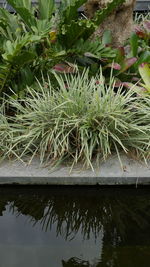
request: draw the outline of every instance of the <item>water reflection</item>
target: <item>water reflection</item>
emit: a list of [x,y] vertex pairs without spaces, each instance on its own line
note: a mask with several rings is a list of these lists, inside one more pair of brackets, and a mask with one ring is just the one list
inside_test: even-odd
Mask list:
[[72,256],[62,260],[59,266],[68,267],[82,266],[91,267],[102,267],[106,266],[113,267],[146,267],[150,258],[150,198],[149,189],[143,189],[137,190],[133,189],[100,189],[95,188],[91,189],[71,188],[37,188],[32,189],[28,187],[15,189],[5,188],[0,188],[0,217],[4,214],[5,210],[9,205],[9,212],[18,217],[24,215],[28,218],[28,223],[35,227],[40,224],[41,230],[48,233],[55,227],[56,237],[60,236],[70,243],[80,232],[81,239],[88,240],[94,236],[95,242],[101,234],[103,240],[101,246],[103,247],[102,254],[100,251],[99,259],[95,259],[91,262],[81,257]]

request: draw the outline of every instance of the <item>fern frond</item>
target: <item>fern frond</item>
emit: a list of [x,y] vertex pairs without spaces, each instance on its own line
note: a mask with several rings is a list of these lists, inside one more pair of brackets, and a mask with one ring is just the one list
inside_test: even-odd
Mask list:
[[88,53],[92,54],[92,56],[99,59],[102,58],[106,57],[109,58],[114,58],[116,56],[116,52],[115,49],[111,48],[112,47],[107,47],[103,44],[100,42],[100,38],[96,38],[92,43],[91,40],[89,40],[84,41],[83,39],[80,39],[76,44],[74,48],[77,54],[80,55],[85,55],[83,54]]

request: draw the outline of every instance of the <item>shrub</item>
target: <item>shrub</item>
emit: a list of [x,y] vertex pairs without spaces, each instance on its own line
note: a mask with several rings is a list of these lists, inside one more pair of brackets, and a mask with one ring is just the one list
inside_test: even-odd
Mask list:
[[[86,52],[94,52],[88,39],[99,25],[115,7],[126,0],[113,0],[109,2],[107,7],[100,11],[98,11],[92,21],[84,18],[78,20],[78,14],[77,9],[87,1],[85,0],[63,0],[59,10],[56,9],[54,0],[38,0],[36,8],[32,8],[31,4],[31,0],[8,0],[7,2],[16,10],[17,14],[10,14],[7,10],[0,8],[0,49],[1,53],[0,60],[0,94],[5,91],[10,92],[9,87],[12,87],[15,92],[20,96],[23,94],[27,84],[29,86],[35,82],[35,76],[40,79],[41,71],[44,73],[50,70],[56,64],[62,61],[71,61],[75,62],[77,57],[83,57]],[[100,58],[102,54],[109,55],[112,57],[111,49],[102,47],[100,41],[94,45],[95,56]],[[81,50],[81,43],[86,42],[86,51],[83,45]],[[98,44],[101,48],[97,47]],[[80,53],[78,51],[80,47]]]

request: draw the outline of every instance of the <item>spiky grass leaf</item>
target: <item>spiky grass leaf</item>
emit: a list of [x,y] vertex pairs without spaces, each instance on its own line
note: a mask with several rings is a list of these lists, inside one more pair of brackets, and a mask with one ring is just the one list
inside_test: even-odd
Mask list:
[[[31,154],[33,159],[36,153],[40,154],[41,163],[51,160],[57,162],[67,156],[73,159],[74,164],[82,160],[88,166],[92,167],[92,161],[93,157],[101,158],[105,159],[114,152],[124,151],[126,153],[134,148],[141,154],[145,152],[148,154],[150,142],[149,140],[150,130],[150,118],[148,115],[150,112],[150,98],[147,96],[146,100],[134,93],[132,88],[125,95],[120,87],[117,93],[114,92],[113,79],[111,78],[109,86],[105,86],[102,74],[95,78],[89,79],[88,69],[81,74],[71,75],[65,75],[65,80],[56,74],[55,75],[58,85],[58,89],[52,87],[50,80],[45,89],[45,83],[39,85],[39,90],[37,91],[28,88],[28,95],[24,102],[11,99],[9,102],[13,108],[18,109],[18,114],[12,120],[12,131],[14,136],[12,153],[17,154],[21,158],[27,154]],[[96,83],[99,79],[99,84]]]

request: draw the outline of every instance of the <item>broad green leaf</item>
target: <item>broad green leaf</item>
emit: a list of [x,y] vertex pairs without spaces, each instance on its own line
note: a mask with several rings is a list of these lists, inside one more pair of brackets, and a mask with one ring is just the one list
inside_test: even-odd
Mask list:
[[31,31],[33,25],[34,26],[36,27],[36,23],[37,25],[35,17],[27,10],[29,9],[24,8],[16,7],[16,10],[24,22],[29,28]]
[[130,56],[135,57],[137,56],[138,48],[138,42],[139,38],[137,34],[136,33],[132,33],[130,40],[131,51],[132,55]]
[[61,18],[64,24],[70,24],[71,21],[74,20],[78,19],[78,11],[77,11],[79,7],[80,7],[85,3],[86,3],[87,0],[62,0],[61,3],[61,10],[60,8],[61,14]]
[[106,30],[103,35],[102,38],[102,44],[107,45],[107,44],[111,44],[112,42],[112,38],[111,31],[110,30]]
[[33,26],[31,27],[34,33],[38,35],[44,36],[48,34],[50,32],[51,28],[51,24],[48,20],[44,19],[46,20],[37,20],[37,22],[36,27]]
[[8,2],[16,11],[20,16],[24,22],[29,28],[32,32],[32,26],[35,26],[36,28],[36,20],[34,16],[30,10],[23,6],[20,6],[20,2],[19,1],[21,0],[8,0]]
[[12,6],[23,7],[29,10],[31,10],[31,0],[8,0],[7,2]]
[[85,40],[87,40],[89,36],[90,35],[95,31],[95,27],[94,23],[89,20],[73,21],[75,20],[71,21],[71,24],[62,26],[60,34],[58,36],[59,41],[64,45],[69,48],[73,45],[81,38]]
[[143,63],[150,63],[150,51],[144,51],[140,56],[140,57],[137,62],[136,65],[137,66],[138,66]]
[[14,64],[21,67],[22,66],[33,61],[36,57],[37,55],[35,53],[28,51],[22,51],[19,55],[14,57],[13,60],[13,64]]
[[120,64],[124,61],[125,57],[125,49],[122,45],[122,47],[118,47],[116,50],[116,57],[115,61]]
[[39,12],[41,21],[42,20],[46,20],[44,19],[48,20],[50,19],[54,11],[55,4],[54,0],[38,0]]
[[143,86],[149,91],[150,91],[150,68],[148,64],[146,63],[142,63],[139,67],[139,72],[141,76],[142,80],[143,78],[144,84]]
[[21,31],[21,26],[16,15],[12,14],[3,8],[0,8],[0,32],[3,37],[7,39],[13,40],[20,35]]
[[14,50],[14,48],[12,43],[9,39],[6,43],[6,47],[7,51],[9,54],[13,54]]

